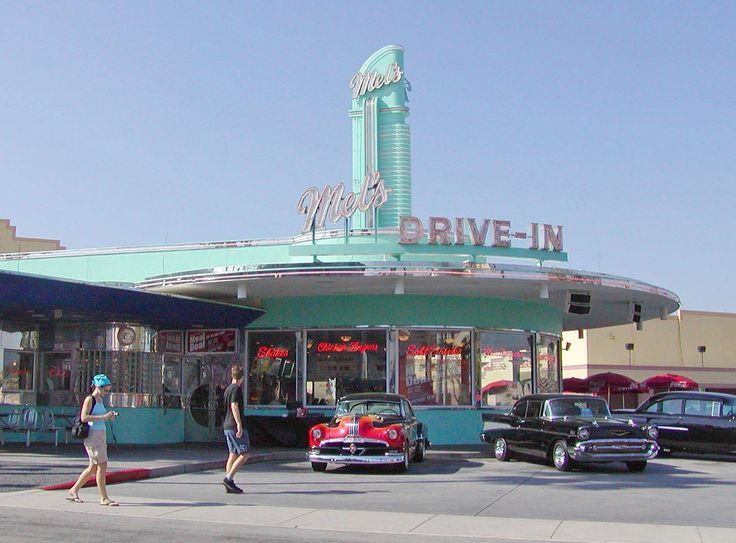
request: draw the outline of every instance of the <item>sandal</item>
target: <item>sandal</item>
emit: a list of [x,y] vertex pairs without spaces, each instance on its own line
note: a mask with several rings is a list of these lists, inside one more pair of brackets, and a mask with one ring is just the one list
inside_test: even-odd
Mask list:
[[80,503],[84,503],[82,499],[76,494],[67,493],[65,497],[66,500],[71,502]]
[[119,503],[114,501],[108,498],[106,498],[100,502],[100,505],[107,506],[119,506]]

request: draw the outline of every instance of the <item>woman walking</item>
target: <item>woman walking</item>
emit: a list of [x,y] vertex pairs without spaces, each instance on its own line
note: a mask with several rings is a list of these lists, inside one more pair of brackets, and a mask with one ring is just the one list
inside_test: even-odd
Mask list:
[[92,383],[94,389],[92,393],[85,398],[81,410],[81,420],[90,424],[89,436],[84,440],[84,445],[89,458],[89,465],[80,475],[73,487],[68,491],[67,500],[79,503],[84,502],[79,496],[79,491],[91,477],[96,476],[96,481],[100,496],[100,505],[115,506],[120,505],[108,497],[106,489],[106,470],[108,462],[105,421],[114,420],[117,415],[114,411],[108,412],[104,406],[103,399],[111,391],[111,383],[108,377],[102,373],[94,376]]

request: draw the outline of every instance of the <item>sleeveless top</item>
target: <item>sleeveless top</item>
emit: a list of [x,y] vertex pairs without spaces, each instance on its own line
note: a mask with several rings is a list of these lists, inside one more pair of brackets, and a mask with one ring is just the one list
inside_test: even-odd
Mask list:
[[[96,402],[90,414],[90,415],[95,416],[101,416],[107,413],[107,411],[102,402],[103,401],[96,398],[95,399]],[[106,431],[105,421],[101,420],[91,422],[90,427],[91,430],[99,430]]]

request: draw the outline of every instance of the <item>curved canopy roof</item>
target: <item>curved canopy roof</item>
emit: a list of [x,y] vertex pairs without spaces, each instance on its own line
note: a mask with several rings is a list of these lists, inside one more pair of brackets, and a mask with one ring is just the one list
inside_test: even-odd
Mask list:
[[[262,299],[303,296],[405,294],[432,296],[454,296],[524,300],[551,304],[563,314],[563,329],[570,330],[631,323],[631,303],[640,304],[642,320],[656,318],[678,310],[679,298],[668,290],[626,278],[559,268],[465,262],[461,263],[345,262],[225,266],[149,278],[139,283],[138,287],[187,296],[223,300],[237,300],[239,292],[244,301],[258,304]],[[566,313],[569,292],[582,292],[590,294],[590,312],[585,315]]]

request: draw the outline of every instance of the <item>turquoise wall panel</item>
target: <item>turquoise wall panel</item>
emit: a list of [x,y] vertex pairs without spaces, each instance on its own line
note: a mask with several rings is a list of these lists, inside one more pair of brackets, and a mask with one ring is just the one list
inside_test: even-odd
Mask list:
[[250,328],[335,327],[359,325],[432,326],[464,326],[531,330],[560,334],[562,326],[560,313],[553,308],[531,302],[486,298],[479,298],[397,295],[361,296],[356,295],[336,296],[319,297],[313,296],[263,300],[263,306],[268,312],[252,324]]
[[112,442],[114,433],[118,443],[133,444],[159,444],[180,443],[184,441],[184,409],[132,408],[115,408],[121,415],[112,424],[108,423],[108,442]]
[[427,425],[429,438],[432,445],[477,445],[481,443],[479,435],[483,428],[482,411],[467,409],[435,409],[423,410],[415,409],[415,413],[418,420]]

